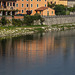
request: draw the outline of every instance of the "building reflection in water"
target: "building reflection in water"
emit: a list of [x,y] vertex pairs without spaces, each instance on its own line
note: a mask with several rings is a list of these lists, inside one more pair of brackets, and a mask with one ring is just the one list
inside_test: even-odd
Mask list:
[[[19,58],[24,58],[28,61],[31,62],[29,61],[36,62],[38,58],[39,60],[40,58],[40,62],[44,62],[42,61],[45,60],[45,57],[51,55],[51,54],[54,55],[54,54],[59,52],[60,49],[57,48],[61,48],[63,52],[64,56],[66,56],[69,51],[70,50],[67,50],[68,47],[67,46],[73,47],[71,48],[73,49],[71,53],[75,52],[74,51],[74,42],[72,41],[71,45],[70,43],[71,41],[65,37],[60,37],[56,36],[51,33],[45,33],[47,34],[43,33],[38,33],[40,34],[28,35],[25,36],[14,38],[1,40],[0,43],[0,57],[3,56],[9,56],[9,57],[13,56]],[[68,42],[69,40],[69,44]]]

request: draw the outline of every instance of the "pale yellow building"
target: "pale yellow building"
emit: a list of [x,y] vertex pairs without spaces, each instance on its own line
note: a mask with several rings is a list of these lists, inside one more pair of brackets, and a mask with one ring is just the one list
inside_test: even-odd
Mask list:
[[67,6],[68,0],[49,0],[47,1],[51,4],[55,3],[56,5],[60,5],[61,4]]

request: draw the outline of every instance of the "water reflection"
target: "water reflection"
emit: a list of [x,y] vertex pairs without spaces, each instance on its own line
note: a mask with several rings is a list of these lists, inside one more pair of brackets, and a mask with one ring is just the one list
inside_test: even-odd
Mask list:
[[72,48],[71,53],[74,53],[74,36],[70,41],[70,36],[69,38],[62,36],[63,37],[59,36],[59,38],[57,34],[57,36],[51,33],[40,33],[38,34],[32,35],[28,35],[16,38],[12,38],[8,39],[0,40],[0,56],[12,56],[25,57],[29,58],[32,57],[32,59],[36,59],[37,55],[38,56],[41,58],[42,58],[46,55],[51,54],[49,53],[54,54],[56,52],[58,52],[58,48],[64,49],[63,50],[64,55],[66,55],[67,54],[69,50],[67,50],[71,48],[70,47]]
[[[57,61],[55,60],[61,60],[61,63],[63,60],[64,64],[66,61],[66,63],[71,60],[72,62],[74,61],[75,49],[75,34],[72,33],[75,32],[75,31],[69,31],[71,33],[67,33],[69,32],[67,31],[64,32],[50,33],[51,32],[47,33],[40,33],[32,35],[28,35],[15,38],[6,39],[2,40],[0,40],[0,61],[2,61],[1,63],[6,61],[8,63],[9,60],[12,64],[17,62],[16,67],[17,66],[18,66],[17,64],[20,64],[19,67],[22,68],[24,67],[24,69],[29,67],[32,66],[32,67],[36,65],[37,67],[37,64],[42,64],[51,63],[49,62],[53,61],[53,63]],[[3,61],[1,60],[2,58],[3,60]],[[14,65],[13,67],[15,67]],[[4,58],[6,59],[3,59]]]

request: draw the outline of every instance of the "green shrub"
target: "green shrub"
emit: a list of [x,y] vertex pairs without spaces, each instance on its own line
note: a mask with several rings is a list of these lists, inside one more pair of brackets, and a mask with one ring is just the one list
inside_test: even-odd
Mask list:
[[39,15],[41,14],[36,13],[34,16],[35,21],[36,20],[40,20],[42,26],[44,24],[42,23],[46,20]]
[[66,15],[66,7],[63,5],[55,5],[54,10],[55,10],[55,14],[58,15]]
[[41,21],[41,25],[44,20],[40,15],[36,13],[36,14],[32,16],[30,15],[25,15],[24,18],[24,24],[28,25],[32,25],[34,22],[34,20],[40,20]]
[[41,17],[40,14],[36,13],[34,16],[34,20],[38,20],[42,18]]
[[26,15],[28,16],[24,16],[24,24],[28,25],[32,25],[34,21],[34,20],[33,16]]
[[51,8],[54,8],[56,4],[54,3],[50,4],[49,1],[47,6]]
[[14,15],[12,15],[12,18],[14,18]]
[[66,11],[66,15],[70,15],[70,11]]
[[12,22],[9,20],[7,20],[7,24],[10,24]]
[[23,25],[23,21],[19,19],[12,19],[12,24],[15,26],[22,26]]
[[5,17],[2,17],[1,22],[3,26],[7,24],[7,21]]

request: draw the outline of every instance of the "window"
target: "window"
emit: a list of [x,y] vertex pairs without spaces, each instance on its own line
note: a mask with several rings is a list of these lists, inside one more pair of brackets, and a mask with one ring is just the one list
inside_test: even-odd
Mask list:
[[45,6],[46,8],[46,3]]
[[32,9],[31,12],[32,14]]
[[7,2],[7,6],[9,6],[9,2]]
[[10,3],[10,6],[12,6],[12,3]]
[[47,0],[45,0],[45,1],[46,1]]
[[52,5],[52,0],[51,3]]
[[24,4],[22,4],[22,7],[24,7]]
[[39,0],[37,0],[37,1],[38,1]]
[[18,4],[16,4],[16,7],[18,7]]
[[31,8],[33,6],[31,3]]
[[37,6],[38,8],[38,3]]
[[23,1],[25,0],[21,0]]
[[49,16],[49,11],[47,11],[47,16]]
[[53,4],[56,4],[56,0],[55,3]]
[[22,9],[22,14],[24,12]]
[[42,0],[38,0],[40,1]]
[[28,1],[29,0],[27,0],[27,1]]
[[52,13],[53,15],[53,10]]
[[41,10],[40,13],[41,15]]
[[28,8],[28,3],[27,6]]
[[32,1],[34,0],[30,0]]
[[13,6],[15,6],[15,3],[13,3]]

